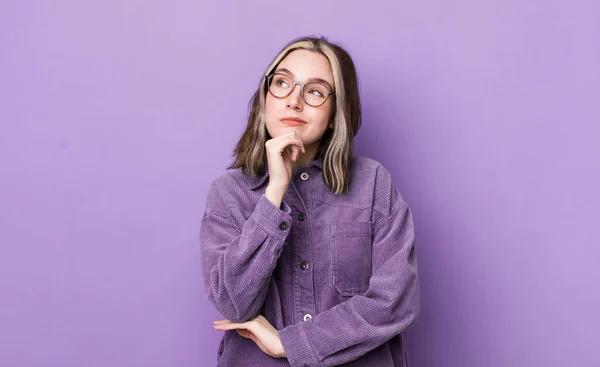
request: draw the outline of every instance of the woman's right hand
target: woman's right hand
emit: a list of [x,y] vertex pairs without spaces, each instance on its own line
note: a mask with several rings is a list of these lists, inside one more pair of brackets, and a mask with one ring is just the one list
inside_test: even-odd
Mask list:
[[269,183],[265,193],[266,197],[276,206],[280,206],[290,181],[298,158],[301,152],[305,154],[305,149],[303,144],[294,131],[286,133],[269,140],[265,143],[269,174]]

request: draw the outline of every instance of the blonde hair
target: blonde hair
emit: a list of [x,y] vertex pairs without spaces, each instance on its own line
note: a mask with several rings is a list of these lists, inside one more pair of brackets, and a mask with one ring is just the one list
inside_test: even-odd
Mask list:
[[234,151],[234,161],[229,168],[241,168],[244,174],[255,176],[265,174],[266,151],[265,144],[270,138],[265,125],[264,113],[267,90],[266,77],[272,73],[286,56],[296,50],[301,49],[320,53],[328,59],[333,73],[335,95],[329,98],[335,98],[335,103],[333,111],[333,130],[328,128],[320,142],[317,158],[323,158],[323,176],[327,187],[336,194],[346,193],[349,187],[350,169],[354,137],[360,128],[361,120],[361,111],[357,77],[354,63],[346,50],[322,37],[301,37],[291,42],[282,49],[268,66],[261,80],[259,87],[250,101],[250,111],[247,126]]

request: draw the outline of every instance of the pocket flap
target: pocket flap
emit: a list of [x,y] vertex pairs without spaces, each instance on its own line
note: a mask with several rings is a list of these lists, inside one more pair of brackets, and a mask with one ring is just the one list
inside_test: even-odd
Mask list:
[[349,223],[336,223],[331,225],[332,236],[335,237],[360,236],[364,235],[371,236],[371,222],[351,222]]

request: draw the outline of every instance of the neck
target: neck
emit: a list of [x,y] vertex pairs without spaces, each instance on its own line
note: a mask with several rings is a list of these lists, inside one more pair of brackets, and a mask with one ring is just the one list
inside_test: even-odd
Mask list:
[[319,145],[318,143],[310,146],[305,146],[305,149],[306,153],[302,154],[301,152],[296,162],[295,166],[306,167],[310,165],[311,163],[316,157],[318,150]]

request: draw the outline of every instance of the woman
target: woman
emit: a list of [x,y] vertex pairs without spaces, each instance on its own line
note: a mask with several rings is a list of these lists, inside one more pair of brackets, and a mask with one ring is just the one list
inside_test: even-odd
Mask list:
[[393,184],[389,172],[376,161],[352,156],[353,138],[359,129],[361,114],[357,80],[353,61],[344,49],[322,38],[307,37],[295,40],[282,49],[269,66],[254,97],[247,127],[235,150],[235,160],[228,172],[213,182],[208,194],[206,211],[201,225],[201,249],[204,283],[209,300],[227,320],[214,321],[214,329],[226,331],[218,351],[218,366],[408,366],[408,361],[401,333],[417,321],[419,309],[419,287],[416,258],[413,246],[414,228],[410,210]]

